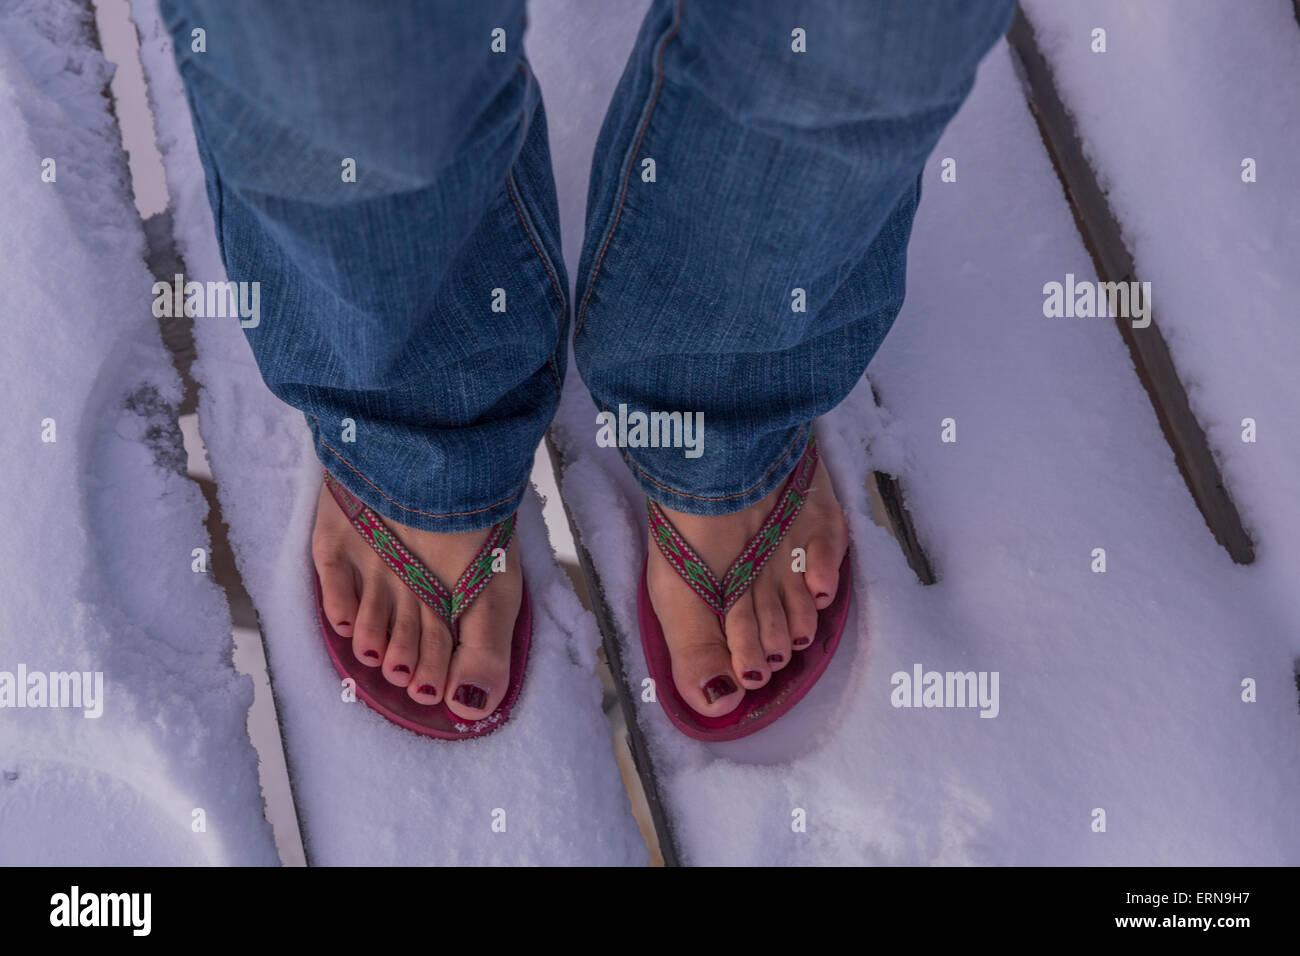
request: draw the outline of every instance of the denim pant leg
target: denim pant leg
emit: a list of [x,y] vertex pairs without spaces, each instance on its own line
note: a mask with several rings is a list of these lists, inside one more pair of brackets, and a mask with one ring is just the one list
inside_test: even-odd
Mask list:
[[[709,516],[741,510],[773,492],[794,468],[812,420],[842,401],[866,369],[903,303],[906,249],[924,162],[973,84],[977,63],[1010,23],[1014,0],[808,0],[776,4],[766,0],[654,0],[596,146],[575,304],[574,358],[599,408],[627,426],[624,458],[649,497],[671,508]],[[636,432],[635,413],[703,413],[703,448],[662,447],[668,426]]]
[[161,0],[188,96],[225,267],[232,282],[259,282],[261,322],[245,330],[265,382],[276,396],[305,413],[322,463],[356,495],[387,518],[424,530],[451,532],[485,527],[513,513],[526,487],[534,451],[553,414],[562,382],[567,328],[567,284],[560,253],[557,207],[539,90],[523,53],[524,0],[386,0],[381,4],[332,0]]

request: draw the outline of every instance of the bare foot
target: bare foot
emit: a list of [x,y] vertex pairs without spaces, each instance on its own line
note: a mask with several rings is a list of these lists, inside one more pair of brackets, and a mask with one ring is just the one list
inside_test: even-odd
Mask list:
[[[839,569],[847,548],[847,526],[824,466],[817,469],[807,500],[772,558],[764,565],[751,588],[728,610],[724,626],[651,541],[646,584],[670,652],[674,682],[683,699],[701,715],[717,717],[729,713],[741,703],[744,690],[761,688],[798,653],[810,646],[817,627],[818,612],[833,602],[839,584]],[[719,580],[761,526],[785,486],[746,510],[723,516],[702,517],[664,509],[664,513]],[[791,551],[798,546],[806,550],[806,572],[792,571]]]
[[[321,580],[323,609],[338,635],[352,638],[353,653],[363,665],[381,667],[388,682],[405,689],[413,700],[430,706],[445,700],[450,711],[467,721],[479,720],[496,710],[508,687],[511,643],[522,594],[522,576],[513,538],[506,553],[505,571],[497,573],[458,622],[460,645],[453,649],[451,636],[441,619],[396,576],[351,524],[327,488],[322,485],[312,542],[312,557]],[[401,541],[449,589],[479,551],[489,531],[442,534],[418,530],[384,519]]]

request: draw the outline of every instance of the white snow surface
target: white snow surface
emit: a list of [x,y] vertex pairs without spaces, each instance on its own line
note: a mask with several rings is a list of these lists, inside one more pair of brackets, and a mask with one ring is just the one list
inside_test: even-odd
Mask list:
[[[639,706],[683,859],[700,864],[1292,864],[1300,862],[1300,755],[1293,669],[1299,622],[1300,515],[1288,496],[1300,442],[1296,398],[1296,193],[1287,178],[1299,145],[1293,89],[1300,39],[1287,2],[1026,3],[1145,279],[1155,282],[1156,313],[1260,554],[1254,566],[1236,567],[1212,538],[1191,499],[1111,321],[1042,317],[1042,283],[1092,271],[1002,43],[933,156],[910,250],[908,304],[869,371],[885,407],[875,406],[866,380],[818,426],[825,457],[853,533],[856,603],[838,658],[813,693],[776,726],[735,744],[703,745],[678,735],[654,703]],[[116,134],[99,93],[108,72],[69,0],[0,0],[0,171],[14,188],[0,192],[0,302],[12,318],[3,351],[4,439],[19,463],[0,507],[7,600],[0,607],[0,670],[103,671],[107,703],[98,721],[69,710],[0,710],[0,863],[274,863],[244,723],[253,688],[231,668],[228,608],[211,579],[190,571],[191,548],[206,546],[201,495],[177,470],[169,435],[180,390],[148,309],[150,283]],[[415,737],[341,697],[316,624],[307,547],[320,475],[301,417],[266,391],[236,323],[197,322],[200,421],[242,574],[260,612],[304,837],[313,863],[645,863],[599,708],[595,627],[549,555],[536,497],[520,510],[521,548],[536,613],[533,660],[512,722],[484,740],[444,744]],[[576,268],[591,147],[646,4],[536,0],[527,44],[546,97],[570,273]],[[634,590],[646,546],[643,499],[615,450],[595,447],[595,405],[571,372],[554,433],[569,463],[561,484],[620,630],[629,682],[643,678]],[[133,0],[182,253],[195,280],[223,279],[183,92],[152,0]],[[890,676],[913,668],[1000,673],[1000,711],[893,708]],[[863,481],[874,466],[898,473],[941,582],[919,586],[890,535],[871,521]],[[1108,26],[1109,53],[1089,54],[1086,39],[1093,25]],[[1259,183],[1240,183],[1241,157],[1259,160]],[[1239,442],[1241,417],[1260,422],[1259,443]],[[958,182],[941,183],[937,161],[958,158]],[[39,182],[43,156],[58,158],[58,183]],[[957,419],[958,442],[940,442],[940,420]],[[58,442],[40,442],[44,418],[56,419]],[[1107,572],[1089,570],[1096,547],[1107,549]],[[191,830],[193,809],[206,810],[206,833]],[[491,830],[494,810],[506,810],[506,833]],[[1258,700],[1242,701],[1244,679],[1256,682]]]
[[[1151,281],[1156,318],[1244,522],[1256,545],[1258,575],[1273,582],[1273,602],[1286,609],[1287,620],[1300,623],[1300,591],[1294,584],[1300,564],[1300,510],[1294,499],[1300,464],[1300,377],[1299,267],[1300,239],[1300,95],[1300,30],[1292,0],[1145,0],[1138,4],[1101,0],[1027,0],[1023,4],[1086,151],[1120,223],[1140,280]],[[1107,52],[1091,53],[1094,28],[1106,29]],[[1257,442],[1242,441],[1245,418],[1256,420]],[[1256,182],[1244,183],[1242,162],[1255,160]],[[1280,631],[1300,653],[1300,626]]]
[[[638,705],[682,856],[693,864],[1287,864],[1300,862],[1300,755],[1291,645],[1298,620],[1291,597],[1264,566],[1237,567],[1214,541],[1189,496],[1112,320],[1045,320],[1041,285],[1068,272],[1095,277],[1013,70],[1009,49],[1001,42],[982,66],[977,86],[931,158],[910,252],[908,304],[868,372],[885,405],[877,409],[866,380],[818,426],[825,458],[853,534],[856,602],[838,657],[815,690],[779,723],[745,740],[715,746],[691,741],[674,731],[655,702]],[[595,406],[572,373],[553,433],[569,463],[560,484],[620,629],[627,679],[635,689],[646,675],[636,621],[636,584],[645,551],[644,499],[615,450],[595,447]],[[576,259],[584,191],[573,189],[643,5],[630,2],[620,23],[612,12],[568,22],[584,58],[539,45],[547,21],[535,16],[530,50],[547,97],[571,270]],[[924,670],[999,672],[1000,713],[985,720],[973,709],[894,708],[892,674]],[[891,536],[870,520],[864,482],[871,467],[901,475],[916,524],[942,579],[931,588],[919,585]],[[1261,520],[1281,500],[1249,486],[1242,491]],[[590,91],[580,110],[551,93],[557,83]],[[938,161],[958,158],[959,181],[941,183]],[[940,421],[957,419],[958,442],[940,442]],[[1220,276],[1218,268],[1181,266],[1185,279]],[[1089,570],[1096,547],[1107,549],[1107,572]],[[1277,372],[1300,351],[1291,343],[1275,359]],[[1245,678],[1256,681],[1258,701],[1242,701]],[[793,829],[795,809],[806,811],[807,832]],[[1097,810],[1105,810],[1105,832],[1093,831]],[[546,6],[580,14],[577,2]]]
[[[196,486],[185,478],[175,415],[181,389],[150,311],[152,279],[143,263],[144,239],[131,199],[125,160],[103,90],[112,70],[92,45],[89,12],[74,0],[0,0],[0,181],[0,306],[7,324],[0,350],[0,442],[7,451],[0,517],[4,601],[0,601],[0,672],[99,672],[103,682],[102,717],[84,717],[82,708],[0,708],[0,865],[268,864],[277,861],[245,724],[253,685],[233,669],[229,608],[209,574],[193,572],[191,550],[209,545],[202,521],[207,508]],[[45,157],[55,159],[55,182],[40,178]],[[53,419],[55,442],[42,441],[46,419]]]
[[[534,614],[532,651],[521,697],[508,724],[488,737],[469,741],[437,742],[397,728],[359,703],[343,703],[338,678],[325,653],[313,598],[309,543],[322,473],[301,414],[282,404],[265,388],[238,324],[199,321],[194,373],[202,388],[198,415],[241,574],[259,612],[307,855],[314,864],[365,865],[580,864],[643,865],[649,860],[619,776],[595,668],[599,637],[593,617],[582,608],[549,547],[538,498],[530,491],[519,511],[519,541]],[[152,0],[132,0],[176,220],[177,242],[192,279],[224,279],[189,116],[170,46]],[[497,810],[505,810],[505,832],[492,830]]]

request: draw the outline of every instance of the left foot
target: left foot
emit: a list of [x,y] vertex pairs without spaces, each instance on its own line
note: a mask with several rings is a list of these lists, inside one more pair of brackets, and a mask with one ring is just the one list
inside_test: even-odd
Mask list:
[[[493,713],[508,689],[512,637],[522,598],[522,575],[513,538],[506,552],[506,571],[497,573],[458,622],[459,645],[454,645],[445,623],[406,586],[360,535],[323,484],[319,499],[311,552],[321,581],[324,612],[337,634],[351,639],[353,653],[360,664],[381,669],[386,681],[405,690],[415,702],[431,706],[443,702],[457,716],[470,722]],[[456,534],[442,534],[418,530],[384,519],[406,548],[449,588],[477,553],[488,535],[487,530]]]

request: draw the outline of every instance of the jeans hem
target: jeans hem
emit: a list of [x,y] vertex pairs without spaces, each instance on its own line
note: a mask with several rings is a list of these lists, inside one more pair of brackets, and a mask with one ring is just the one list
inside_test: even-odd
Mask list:
[[647,496],[661,506],[674,511],[703,516],[719,516],[739,512],[761,501],[782,485],[797,466],[812,430],[812,422],[797,428],[793,437],[776,459],[762,468],[746,469],[741,477],[757,473],[761,476],[742,490],[716,495],[702,495],[670,485],[654,477],[633,459],[631,452],[625,449],[623,458],[634,478]]
[[463,506],[440,512],[412,507],[399,502],[331,445],[317,438],[316,443],[318,457],[322,464],[344,487],[381,516],[396,523],[418,530],[440,533],[460,533],[486,529],[504,520],[516,512],[529,484],[528,476],[509,494],[496,502],[478,507]]

